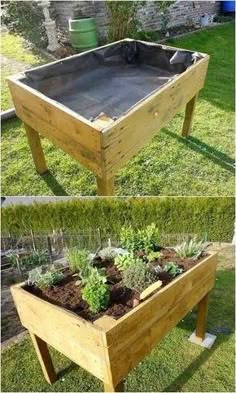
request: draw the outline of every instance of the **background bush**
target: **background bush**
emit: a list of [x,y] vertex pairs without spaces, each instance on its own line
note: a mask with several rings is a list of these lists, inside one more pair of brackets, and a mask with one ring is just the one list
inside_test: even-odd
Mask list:
[[49,232],[53,229],[57,230],[62,229],[66,231],[86,230],[100,228],[103,236],[118,236],[121,228],[124,224],[130,224],[135,228],[142,228],[154,222],[160,230],[161,233],[175,234],[186,233],[193,233],[201,236],[207,233],[209,241],[231,241],[233,236],[234,224],[234,198],[226,197],[187,197],[183,198],[173,197],[163,197],[161,198],[112,198],[80,199],[54,203],[10,206],[2,209],[2,231],[17,234],[27,232],[31,229],[35,232]]
[[26,39],[36,45],[42,47],[46,47],[47,43],[47,38],[45,28],[43,24],[44,18],[43,14],[42,9],[38,6],[36,1],[2,1],[3,8],[2,19],[2,23],[6,25],[9,31],[22,35]]

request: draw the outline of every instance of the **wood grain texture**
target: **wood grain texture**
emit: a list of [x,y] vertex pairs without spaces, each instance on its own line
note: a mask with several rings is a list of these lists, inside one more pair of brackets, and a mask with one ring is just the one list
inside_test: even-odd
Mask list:
[[54,369],[50,354],[47,345],[44,341],[34,334],[30,332],[30,335],[40,364],[45,378],[48,383],[52,384],[57,380],[57,376]]
[[207,318],[208,308],[209,295],[208,294],[204,296],[198,304],[197,318],[196,331],[196,337],[201,338],[199,339],[204,340],[206,331]]
[[165,126],[203,87],[205,80],[208,66],[209,56],[207,56],[191,67],[190,67],[171,82],[165,85],[159,90],[138,104],[124,116],[119,119],[106,129],[102,130],[102,140],[103,158],[106,175],[108,178],[113,176],[117,171],[121,167],[153,138],[161,128]]
[[46,163],[45,158],[41,144],[40,137],[38,133],[35,130],[25,123],[24,124],[24,125],[26,132],[27,137],[32,156],[37,172],[42,175],[43,174],[47,172],[47,167]]
[[113,196],[114,194],[114,177],[109,179],[103,178],[101,178],[97,176],[96,178],[97,184],[97,192],[98,196]]
[[189,135],[191,131],[193,118],[197,100],[198,96],[198,94],[195,96],[187,103],[185,111],[185,116],[182,129],[182,136],[185,137],[189,136]]

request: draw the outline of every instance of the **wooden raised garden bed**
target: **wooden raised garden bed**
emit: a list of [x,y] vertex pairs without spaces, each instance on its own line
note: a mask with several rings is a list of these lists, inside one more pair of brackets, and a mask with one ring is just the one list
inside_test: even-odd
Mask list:
[[20,74],[10,77],[8,81],[17,116],[24,122],[29,144],[37,171],[41,174],[46,172],[47,168],[40,140],[40,134],[91,170],[97,177],[98,195],[114,195],[114,176],[121,167],[147,144],[155,134],[171,120],[182,108],[186,105],[185,117],[182,130],[182,136],[189,136],[197,95],[204,85],[209,59],[209,55],[157,44],[126,39],[93,50],[26,71]]
[[195,335],[199,343],[204,339],[205,335],[207,312],[208,294],[214,285],[217,261],[216,253],[209,253],[189,269],[118,319],[113,318],[107,315],[102,316],[92,322],[84,319],[74,313],[40,298],[27,290],[25,283],[15,285],[11,287],[13,298],[23,326],[29,331],[39,359],[45,378],[50,384],[56,380],[56,374],[46,345],[49,344],[77,364],[85,369],[103,382],[105,391],[110,392],[123,390],[122,382],[135,365],[139,363],[166,334],[172,328],[178,324],[194,306],[198,304],[198,310]]

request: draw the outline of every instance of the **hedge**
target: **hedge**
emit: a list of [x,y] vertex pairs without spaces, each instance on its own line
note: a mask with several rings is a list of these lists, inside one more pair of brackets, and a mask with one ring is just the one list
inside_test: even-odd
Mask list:
[[2,232],[9,232],[12,234],[22,234],[28,232],[31,228],[35,233],[46,232],[50,232],[54,230],[62,229],[66,231],[86,230],[100,228],[103,236],[110,234],[117,236],[123,224],[130,224],[136,228],[141,228],[150,223],[155,222],[162,233],[170,234],[193,233],[201,236],[207,234],[209,241],[222,241],[226,242],[232,240],[234,227],[234,198],[226,197],[161,197],[159,198],[83,198],[64,202],[46,203],[45,204],[37,203],[30,205],[18,205],[6,207],[2,209]]

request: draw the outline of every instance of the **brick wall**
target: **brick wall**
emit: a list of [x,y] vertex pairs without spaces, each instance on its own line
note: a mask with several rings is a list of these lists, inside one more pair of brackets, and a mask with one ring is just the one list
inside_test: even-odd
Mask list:
[[[53,2],[57,15],[57,22],[62,28],[68,29],[68,19],[77,15],[90,16],[95,17],[98,31],[101,37],[105,37],[107,33],[108,22],[106,9],[104,1],[55,1]],[[220,1],[176,1],[170,8],[170,21],[168,26],[172,27],[185,24],[191,21],[195,24],[199,22],[200,16],[205,13],[209,15],[218,14],[220,6]],[[144,7],[140,4],[138,12],[138,18],[142,24],[142,30],[159,30],[161,25],[161,18],[156,6],[153,1],[147,1]]]

